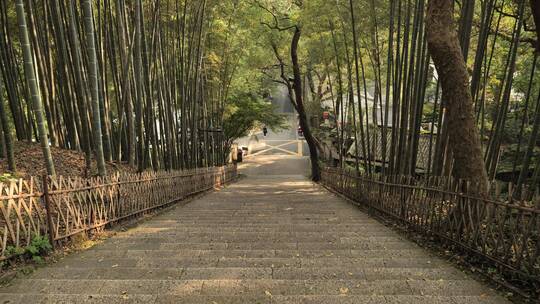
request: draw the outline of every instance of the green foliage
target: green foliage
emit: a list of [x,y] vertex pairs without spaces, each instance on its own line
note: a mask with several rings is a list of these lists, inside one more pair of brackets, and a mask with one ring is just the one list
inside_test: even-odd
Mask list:
[[[517,144],[511,144],[504,147],[501,154],[498,167],[498,172],[511,172],[514,168],[514,162],[516,165],[516,169],[519,170],[523,167],[522,162],[527,148],[526,144],[522,144],[518,154]],[[540,157],[540,147],[534,147],[532,157],[529,166],[528,170],[534,170],[534,165],[537,161],[538,157]]]
[[44,261],[43,257],[39,256],[33,256],[32,259],[33,262],[37,264],[43,264],[44,262]]
[[17,256],[21,255],[25,253],[25,249],[21,247],[11,246],[7,246],[5,251],[5,255],[8,256]]
[[[338,99],[338,74],[345,93],[350,85],[356,90],[356,76],[347,78],[348,68],[354,68],[352,26],[349,1],[235,0],[230,1],[208,1],[204,26],[202,61],[199,65],[203,71],[207,104],[200,108],[212,113],[211,128],[223,128],[228,143],[246,135],[249,131],[262,125],[277,128],[280,124],[278,117],[272,115],[273,107],[259,97],[274,89],[277,82],[282,82],[277,60],[271,46],[275,45],[283,60],[286,77],[291,77],[290,48],[292,31],[271,29],[277,21],[282,29],[296,24],[302,32],[298,53],[304,85],[304,104],[309,118],[321,118],[320,100]],[[366,78],[368,88],[373,87],[379,63],[380,85],[385,95],[387,69],[392,68],[392,78],[397,77],[396,66],[410,60],[402,53],[390,63],[386,56],[391,44],[397,52],[396,40],[405,41],[404,25],[413,21],[416,8],[414,1],[400,4],[386,0],[353,0],[352,5],[356,12],[356,29],[358,36],[359,58],[365,67],[361,72]],[[479,121],[485,143],[498,129],[494,123],[501,105],[501,95],[505,87],[505,78],[518,5],[517,1],[501,1],[496,9],[504,14],[494,14],[481,72],[481,84],[478,92],[482,97],[475,106],[482,111]],[[532,84],[527,111],[525,107],[534,58],[533,50],[527,41],[535,38],[535,32],[528,29],[522,32],[513,81],[509,110],[502,132],[501,143],[506,152],[501,157],[503,163],[512,163],[518,138],[522,135],[520,154],[523,152],[531,131],[535,106],[540,87],[537,69]],[[198,1],[182,1],[176,5],[169,1],[163,1],[155,18],[152,11],[157,5],[150,2],[142,4],[148,21],[156,18],[156,31],[164,34],[158,41],[165,46],[164,50],[153,52],[156,56],[175,57],[178,47],[170,38],[175,37],[182,8],[188,4],[188,32],[193,28]],[[433,108],[436,94],[442,91],[435,86],[438,75],[431,64],[427,73],[422,123],[438,123],[440,111]],[[473,72],[479,37],[483,2],[477,0],[472,22],[473,26],[469,54],[466,59],[469,70]],[[14,3],[6,2],[5,26],[16,54],[22,50]],[[110,101],[112,136],[118,136],[124,127],[119,125],[122,109],[116,108],[123,103]],[[394,33],[399,22],[401,34],[389,34],[391,4],[402,15],[393,19]],[[115,95],[120,96],[116,82],[108,81],[105,85]],[[525,12],[527,28],[534,24],[528,4]],[[160,61],[151,61],[150,66],[161,74]],[[39,7],[32,12],[38,21],[43,14]],[[154,28],[149,26],[145,31],[154,41]],[[13,176],[6,174],[0,176],[0,182],[9,181]],[[182,70],[180,65],[171,64],[170,68],[178,73]],[[7,90],[0,93],[0,99],[8,100]],[[412,97],[400,96],[397,100],[410,102]],[[190,36],[185,49],[190,49],[194,36]],[[393,106],[393,88],[388,98]],[[352,135],[354,131],[346,129],[346,136]],[[460,10],[459,4],[456,8],[456,21]],[[22,65],[18,65],[18,72],[23,73]],[[52,54],[55,62],[60,54]],[[438,107],[445,99],[438,98]],[[520,130],[524,116],[524,131]],[[390,87],[396,84],[390,79]],[[113,43],[111,50],[118,46]],[[306,79],[311,75],[311,83]],[[170,91],[180,93],[179,89]]]
[[422,121],[427,123],[436,122],[437,122],[438,114],[438,108],[434,113],[434,104],[430,103],[425,103],[423,109],[423,119]]
[[44,236],[35,236],[32,240],[29,246],[26,247],[26,252],[30,254],[32,257],[44,255],[48,253],[52,250],[52,247],[46,235],[42,235]]
[[11,173],[2,173],[4,174],[0,175],[0,182],[9,182],[15,179],[15,175],[14,177]]
[[258,126],[264,125],[269,128],[276,130],[283,128],[285,123],[284,115],[274,113],[274,108],[270,102],[265,101],[254,94],[248,93],[241,93],[232,96],[229,98],[223,123],[225,137],[230,144],[237,139],[248,135],[249,131]]
[[5,255],[9,257],[12,256],[22,256],[24,255],[31,259],[38,264],[43,263],[43,256],[47,254],[52,251],[52,247],[48,239],[47,235],[39,236],[41,235],[35,235],[29,245],[25,247],[13,246],[7,246],[6,248]]

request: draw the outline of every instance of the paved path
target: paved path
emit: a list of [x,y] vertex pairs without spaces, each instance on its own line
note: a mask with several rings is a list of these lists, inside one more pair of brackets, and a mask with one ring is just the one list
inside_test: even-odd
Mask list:
[[135,228],[120,234],[87,251],[71,255],[59,262],[41,269],[26,278],[15,281],[12,286],[0,289],[0,303],[230,303],[254,304],[259,303],[382,303],[441,304],[507,303],[488,288],[476,282],[445,262],[406,240],[346,202],[316,186],[304,178],[307,160],[293,157],[266,156],[242,165],[242,171],[251,175],[238,183],[147,221]]

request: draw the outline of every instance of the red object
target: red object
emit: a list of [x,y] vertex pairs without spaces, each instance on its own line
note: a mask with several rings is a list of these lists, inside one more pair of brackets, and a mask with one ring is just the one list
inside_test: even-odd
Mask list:
[[329,117],[329,115],[330,113],[326,111],[324,112],[323,113],[323,119],[328,119]]

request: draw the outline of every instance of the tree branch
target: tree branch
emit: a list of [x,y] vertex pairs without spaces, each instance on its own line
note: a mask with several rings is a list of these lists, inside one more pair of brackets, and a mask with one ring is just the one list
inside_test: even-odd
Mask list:
[[[274,22],[274,24],[272,25],[266,22],[262,21],[261,24],[267,26],[269,29],[281,31],[286,31],[292,29],[296,27],[296,25],[293,25],[285,27],[280,27],[279,22],[280,18],[271,10],[266,7],[266,6],[262,5],[259,1],[255,1],[258,7],[264,10],[270,14],[273,18]],[[287,17],[282,17],[281,20],[291,20]]]

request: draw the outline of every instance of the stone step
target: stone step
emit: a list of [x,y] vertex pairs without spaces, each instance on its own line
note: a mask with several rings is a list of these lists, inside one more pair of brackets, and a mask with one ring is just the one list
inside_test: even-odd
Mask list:
[[[388,229],[381,229],[380,225],[370,224],[348,224],[332,225],[326,224],[316,225],[312,224],[296,225],[253,225],[249,226],[241,225],[234,225],[228,224],[220,226],[219,232],[235,232],[239,231],[258,232],[324,232],[328,233],[336,231],[337,232],[348,232],[364,234],[380,231],[391,231]],[[161,224],[149,224],[142,226],[138,226],[143,230],[153,230],[157,232],[163,231],[194,232],[215,232],[215,227],[198,225],[197,224],[191,225],[165,223]]]
[[116,243],[127,242],[149,242],[165,244],[170,243],[220,243],[252,243],[256,242],[281,243],[336,243],[347,244],[378,243],[401,242],[405,241],[400,236],[376,236],[354,237],[345,237],[325,235],[318,236],[311,234],[306,234],[302,236],[288,235],[275,235],[271,234],[265,235],[259,235],[256,233],[251,233],[247,234],[222,234],[201,236],[181,235],[177,237],[171,236],[166,237],[154,236],[143,237],[136,235],[116,239]]
[[375,257],[364,258],[342,257],[320,257],[316,258],[312,257],[280,258],[276,257],[266,258],[227,257],[213,256],[209,256],[193,257],[186,256],[182,257],[177,257],[159,258],[155,257],[135,258],[120,257],[118,258],[70,258],[66,259],[61,263],[62,267],[96,268],[121,267],[133,267],[154,268],[158,269],[167,268],[202,267],[270,267],[276,268],[283,267],[326,267],[331,264],[334,267],[376,267],[399,268],[436,268],[446,266],[447,263],[438,259],[431,259],[423,257],[395,258]]
[[352,243],[304,242],[260,242],[256,243],[252,242],[237,242],[233,243],[219,242],[175,242],[167,243],[144,241],[144,239],[138,239],[139,243],[128,239],[118,239],[113,242],[109,242],[102,244],[92,249],[97,251],[106,250],[183,250],[187,249],[198,250],[212,250],[217,249],[226,250],[352,250],[356,249],[361,250],[389,250],[412,249],[419,249],[418,245],[411,242],[398,241],[394,242],[370,242]]
[[279,242],[296,242],[313,243],[317,242],[346,243],[379,242],[390,242],[403,241],[403,239],[391,234],[382,232],[367,236],[360,236],[352,234],[343,234],[337,233],[333,236],[328,234],[306,233],[282,233],[278,234],[272,233],[263,233],[242,232],[238,233],[225,233],[212,235],[208,234],[156,234],[128,235],[117,238],[118,242],[137,242],[142,239],[147,241],[165,243],[179,243],[183,242],[187,243],[194,242],[217,242],[232,243],[262,241],[270,242],[274,243]]
[[122,232],[86,251],[70,255],[25,277],[17,279],[12,286],[0,289],[0,303],[102,303],[106,304],[123,303],[250,304],[262,303],[309,304],[335,303],[374,304],[499,304],[508,303],[487,287],[475,281],[446,262],[419,247],[349,204],[298,176],[273,178],[266,177],[247,179],[224,190],[194,200],[189,204],[173,209],[146,221],[138,226]]
[[47,295],[39,294],[29,294],[25,295],[15,294],[3,294],[3,300],[11,304],[44,303],[70,303],[93,304],[114,304],[119,303],[142,304],[152,303],[159,304],[174,304],[178,303],[187,304],[215,303],[224,304],[244,304],[248,303],[267,304],[328,304],[332,303],[349,304],[465,304],[495,304],[508,303],[501,301],[498,297],[488,296],[456,296],[452,297],[438,296],[366,296],[344,295],[289,296],[272,295],[256,296],[198,296],[194,295],[190,296],[172,295],[108,295],[92,294],[83,296],[74,294],[51,294]]
[[440,296],[485,296],[496,295],[493,291],[478,283],[467,280],[380,280],[373,281],[361,280],[291,280],[269,279],[229,280],[148,280],[144,279],[130,280],[88,280],[82,279],[74,280],[26,279],[21,281],[19,285],[7,287],[0,291],[0,295],[5,293],[10,294],[26,293],[39,294],[72,294],[89,295],[93,294],[112,295],[160,294],[181,295],[185,296],[194,295],[221,296],[225,295],[238,296],[242,295],[263,296],[268,294],[289,296],[296,295],[356,295],[373,296],[377,295]]
[[233,267],[223,268],[215,267],[205,268],[197,267],[175,268],[165,268],[121,267],[117,266],[92,269],[77,267],[50,268],[47,272],[37,272],[29,276],[30,279],[44,279],[67,280],[83,279],[92,280],[131,280],[138,278],[149,280],[169,279],[198,280],[269,279],[292,280],[365,280],[369,281],[386,280],[464,280],[468,277],[450,266],[437,268],[409,268],[361,267],[319,267],[315,268],[301,267],[280,268],[262,267]]
[[373,257],[398,258],[415,257],[422,253],[421,249],[366,250],[344,249],[310,250],[236,250],[235,249],[223,250],[218,249],[212,250],[194,250],[190,249],[172,250],[144,250],[131,249],[127,250],[104,250],[84,252],[78,256],[83,259],[116,258],[168,258],[191,257],[235,257],[258,258],[310,258],[333,257],[345,257],[364,258],[368,259]]
[[314,237],[324,237],[351,238],[355,237],[362,238],[383,237],[396,238],[395,232],[382,230],[368,230],[359,232],[345,231],[322,232],[310,231],[250,231],[247,229],[236,231],[218,231],[218,232],[190,230],[175,229],[174,231],[168,230],[137,229],[127,233],[119,235],[117,239],[130,238],[191,238],[198,237],[203,238],[219,236],[220,237],[239,237],[246,236],[251,237],[255,236],[260,237],[268,237],[272,238],[287,237],[305,238]]
[[255,234],[225,235],[191,236],[192,235],[167,236],[163,237],[157,236],[130,236],[122,238],[118,238],[119,241],[123,240],[126,242],[150,242],[166,244],[169,243],[178,243],[182,242],[187,243],[202,242],[211,243],[215,242],[222,243],[255,243],[259,242],[278,243],[334,243],[349,244],[374,243],[399,242],[404,240],[396,236],[380,236],[358,237],[346,237],[323,235],[318,236],[314,235],[297,236],[293,235],[288,236],[284,235],[259,235]]

